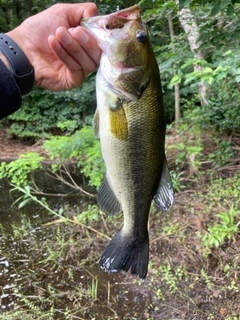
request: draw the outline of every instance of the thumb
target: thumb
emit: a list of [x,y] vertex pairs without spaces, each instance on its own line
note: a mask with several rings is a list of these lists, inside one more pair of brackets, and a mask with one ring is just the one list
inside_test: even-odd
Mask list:
[[95,16],[98,14],[98,10],[96,5],[93,3],[80,3],[82,4],[77,4],[67,5],[65,9],[66,18],[67,18],[70,27],[76,27],[80,25],[80,22],[82,18],[88,18],[94,16]]

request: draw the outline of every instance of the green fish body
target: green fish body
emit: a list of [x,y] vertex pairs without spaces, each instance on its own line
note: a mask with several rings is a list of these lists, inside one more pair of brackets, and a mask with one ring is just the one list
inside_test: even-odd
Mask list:
[[107,169],[106,174],[98,193],[98,202],[102,210],[109,214],[115,214],[124,213],[124,224],[122,229],[111,241],[103,253],[99,264],[104,271],[112,272],[127,271],[131,268],[131,273],[138,275],[142,280],[147,276],[149,253],[148,219],[152,198],[161,211],[165,211],[172,205],[174,197],[170,175],[167,166],[165,154],[165,120],[159,71],[158,66],[150,42],[146,26],[141,19],[138,5],[109,15],[90,18],[82,25],[94,33],[102,50],[102,55],[96,81],[97,95],[97,108],[94,122],[94,129],[95,135],[100,137],[102,153]]

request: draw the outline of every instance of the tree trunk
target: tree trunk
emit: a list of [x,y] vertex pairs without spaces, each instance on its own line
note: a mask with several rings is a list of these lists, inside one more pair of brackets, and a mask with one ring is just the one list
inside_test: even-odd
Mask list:
[[[177,128],[180,117],[180,92],[179,83],[177,83],[174,85],[175,103],[175,128]],[[168,20],[170,35],[172,43],[173,42],[174,34],[174,29],[173,25],[171,11],[168,15]],[[176,70],[174,70],[174,77],[176,74]],[[173,50],[174,52],[174,48],[173,46]]]
[[[178,12],[179,20],[183,29],[187,35],[191,51],[193,54],[194,59],[204,59],[204,55],[201,49],[200,48],[201,43],[198,41],[199,35],[198,28],[194,17],[190,9],[191,8],[185,7]],[[208,104],[207,97],[206,99],[207,88],[205,84],[204,83],[200,83],[198,87],[199,88],[199,92],[201,99],[201,104]],[[203,70],[203,67],[202,67],[198,65],[194,65],[194,70],[196,71]],[[179,0],[176,0],[177,5],[179,5]]]

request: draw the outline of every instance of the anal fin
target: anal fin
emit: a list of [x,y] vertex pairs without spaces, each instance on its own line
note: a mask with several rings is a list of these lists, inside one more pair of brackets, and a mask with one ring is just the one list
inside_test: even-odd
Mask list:
[[174,201],[174,193],[171,178],[167,164],[166,159],[165,162],[163,166],[163,170],[161,176],[159,185],[157,190],[156,193],[153,198],[156,204],[161,211],[166,211],[170,208]]
[[122,212],[122,208],[111,187],[110,186],[106,176],[105,176],[100,187],[98,192],[97,199],[99,205],[101,209],[101,210],[110,215],[116,215],[121,213]]

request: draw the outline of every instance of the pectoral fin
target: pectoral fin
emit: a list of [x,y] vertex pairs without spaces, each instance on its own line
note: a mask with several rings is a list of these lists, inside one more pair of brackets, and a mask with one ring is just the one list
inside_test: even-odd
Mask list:
[[122,140],[127,140],[128,138],[128,125],[126,116],[125,111],[123,107],[122,101],[118,98],[109,102],[109,108],[110,126],[110,130],[111,132],[117,139]]
[[116,215],[121,213],[122,212],[122,208],[121,205],[115,195],[110,186],[106,176],[105,176],[103,180],[102,184],[99,189],[97,199],[99,205],[102,211],[103,211],[108,214],[112,215]]
[[173,203],[174,199],[174,193],[170,174],[168,169],[166,159],[165,161],[162,172],[159,185],[156,193],[153,198],[156,204],[161,211],[166,211],[170,208]]

